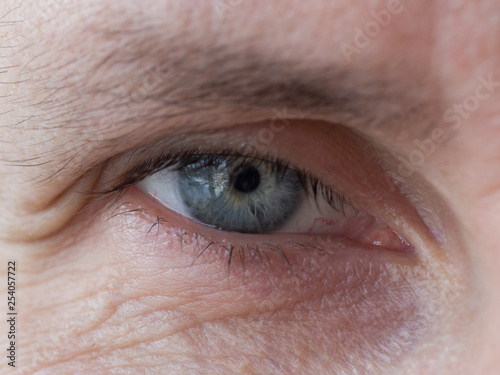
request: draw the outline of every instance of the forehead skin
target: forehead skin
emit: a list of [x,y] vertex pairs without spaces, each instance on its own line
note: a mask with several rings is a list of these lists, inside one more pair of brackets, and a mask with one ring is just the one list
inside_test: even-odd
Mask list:
[[[0,197],[4,204],[0,222],[10,230],[22,230],[23,218],[46,208],[94,164],[123,150],[123,144],[145,144],[157,137],[154,123],[137,138],[126,137],[138,127],[131,122],[109,129],[123,113],[122,96],[126,96],[142,80],[149,66],[154,66],[162,54],[183,56],[187,46],[195,51],[189,58],[202,61],[209,59],[198,51],[224,49],[240,54],[253,54],[302,67],[329,67],[374,72],[380,81],[395,81],[412,92],[417,87],[415,101],[437,102],[445,110],[473,96],[480,77],[492,76],[500,82],[500,4],[497,0],[461,1],[420,1],[400,0],[401,13],[393,14],[388,26],[347,58],[342,48],[343,42],[354,46],[357,27],[364,29],[373,18],[370,12],[388,9],[388,1],[317,1],[283,0],[269,1],[243,0],[232,6],[219,8],[210,1],[153,0],[95,1],[22,1],[6,0],[0,6],[1,19],[0,80]],[[499,336],[491,334],[500,330],[498,290],[500,283],[500,256],[498,228],[500,224],[500,118],[498,114],[499,89],[489,99],[480,102],[478,108],[467,115],[462,126],[426,160],[422,168],[424,175],[443,196],[458,219],[484,301],[482,315],[474,322],[477,341],[473,337],[463,340],[471,343],[467,359],[477,359],[485,352],[476,373],[492,373],[497,365],[487,348],[500,348]],[[381,130],[368,130],[369,134],[407,157],[415,147],[415,138],[389,136]],[[5,244],[6,254],[23,253],[22,244]],[[123,143],[108,143],[105,148],[94,147],[94,142],[123,138]],[[230,125],[235,118],[218,119],[216,114],[208,113],[222,125]],[[248,117],[259,119],[262,114],[247,107]],[[81,160],[77,155],[91,151],[92,158]],[[102,107],[113,98],[117,98],[112,107]],[[121,50],[116,46],[125,46],[132,51]]]

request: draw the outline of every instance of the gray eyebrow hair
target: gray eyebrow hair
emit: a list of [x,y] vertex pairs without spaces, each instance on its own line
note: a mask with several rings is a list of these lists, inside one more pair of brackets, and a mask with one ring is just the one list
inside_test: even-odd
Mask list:
[[[249,109],[274,116],[272,111],[286,108],[286,112],[296,116],[326,120],[362,131],[379,130],[392,139],[404,132],[406,138],[425,133],[436,123],[437,87],[414,74],[395,74],[390,78],[380,74],[381,69],[374,67],[364,69],[342,63],[327,65],[315,65],[296,59],[278,58],[264,51],[255,50],[249,43],[222,46],[194,43],[180,43],[172,37],[160,42],[154,31],[148,29],[135,32],[126,32],[122,42],[109,45],[105,56],[92,53],[80,59],[74,58],[66,65],[37,72],[43,76],[53,75],[42,83],[51,86],[35,105],[46,115],[38,117],[46,130],[62,128],[69,131],[72,142],[52,145],[36,163],[50,161],[50,170],[42,181],[49,181],[68,169],[83,170],[101,162],[115,154],[127,151],[134,147],[148,145],[138,141],[146,136],[158,138],[165,137],[165,124],[172,124],[171,134],[176,128],[187,134],[213,128],[216,118],[204,114],[218,111],[222,117],[228,114],[236,119],[241,111]],[[97,129],[103,136],[97,138],[87,129]],[[114,120],[113,115],[121,112],[127,115]],[[247,118],[241,117],[239,121],[246,122]],[[173,125],[177,121],[183,125]],[[32,165],[28,162],[22,166]]]
[[[141,101],[155,103],[160,107],[176,107],[190,111],[201,111],[218,106],[267,110],[286,108],[290,111],[297,111],[309,116],[324,116],[332,121],[363,130],[374,127],[396,136],[403,130],[413,137],[426,133],[431,125],[435,124],[439,114],[439,87],[424,78],[425,72],[413,75],[404,71],[389,78],[379,77],[381,70],[374,67],[366,69],[341,63],[329,65],[306,65],[304,61],[279,59],[254,50],[243,43],[236,46],[210,46],[186,43],[181,45],[171,40],[164,43],[167,48],[162,49],[154,38],[144,40],[140,36],[113,50],[92,68],[97,71],[105,67],[126,66],[129,73],[121,84],[129,87],[124,103]],[[89,86],[89,93],[93,96],[93,90]]]

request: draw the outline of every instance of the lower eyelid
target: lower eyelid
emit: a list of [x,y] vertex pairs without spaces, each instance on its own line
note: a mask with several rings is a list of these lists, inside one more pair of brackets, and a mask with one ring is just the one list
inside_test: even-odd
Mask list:
[[[150,206],[150,199],[141,192],[132,190],[127,193],[127,201],[137,202],[137,204],[120,207],[113,216],[113,220],[125,220],[121,227],[128,227],[132,221],[134,229],[128,233],[134,236],[138,251],[148,253],[152,252],[163,258],[177,257],[181,253],[184,267],[211,264],[222,279],[229,277],[238,279],[258,275],[278,279],[293,277],[300,275],[308,280],[311,285],[315,282],[322,283],[327,279],[333,281],[332,277],[338,277],[335,282],[341,282],[345,276],[335,271],[336,276],[329,274],[341,264],[351,264],[356,268],[372,267],[377,264],[383,268],[390,264],[407,267],[418,265],[419,258],[415,252],[400,252],[388,251],[380,247],[360,244],[340,236],[315,236],[299,234],[258,235],[223,232],[215,229],[206,228],[173,212],[165,214],[164,210],[160,213]],[[167,268],[174,266],[168,263]]]
[[[391,252],[396,251],[406,255],[413,253],[413,247],[389,227],[372,218],[368,226],[363,228],[354,238],[333,234],[323,235],[296,233],[258,234],[247,234],[223,231],[200,224],[184,216],[159,205],[153,198],[133,187],[128,193],[135,201],[140,202],[141,206],[145,208],[150,216],[149,220],[150,226],[147,232],[155,234],[163,228],[184,228],[185,232],[195,233],[199,239],[192,257],[197,258],[203,252],[216,252],[220,254],[227,253],[232,249],[239,249],[232,255],[239,254],[242,248],[245,256],[255,257],[259,256],[251,250],[256,247],[278,255],[281,260],[287,263],[294,257],[300,263],[300,258],[312,251],[317,251],[321,253],[331,253],[348,248],[353,252],[355,248],[360,253],[369,252],[374,256],[386,256]],[[377,239],[381,243],[374,243]]]
[[[289,311],[298,314],[321,314],[321,319],[331,322],[323,334],[334,338],[338,334],[348,335],[351,340],[360,340],[359,349],[370,350],[384,340],[391,342],[402,341],[401,347],[410,347],[418,341],[419,333],[412,331],[425,325],[424,317],[429,315],[423,312],[427,307],[420,281],[427,275],[416,253],[407,254],[375,249],[368,251],[344,239],[327,238],[319,239],[314,236],[295,235],[262,236],[231,234],[218,238],[200,234],[199,227],[190,223],[175,213],[165,215],[150,204],[149,198],[132,189],[121,199],[134,203],[119,208],[110,222],[118,243],[122,244],[118,257],[123,261],[130,261],[140,272],[141,278],[147,273],[148,294],[170,297],[170,289],[175,288],[194,308],[199,304],[212,306],[210,312],[217,321],[226,317],[270,314],[267,319],[276,320],[276,324],[285,324],[290,317],[278,315]],[[400,338],[399,331],[411,326],[411,334]],[[229,266],[229,252],[232,248],[233,256]],[[255,252],[250,249],[260,249],[260,256]],[[247,252],[242,256],[240,252],[241,247]]]

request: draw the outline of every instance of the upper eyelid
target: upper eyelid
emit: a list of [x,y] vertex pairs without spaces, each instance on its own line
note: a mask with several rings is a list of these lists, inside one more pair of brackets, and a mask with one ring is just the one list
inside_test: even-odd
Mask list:
[[352,205],[348,198],[337,188],[324,182],[321,178],[313,175],[303,168],[297,166],[291,161],[286,161],[276,156],[266,155],[260,155],[254,150],[244,152],[238,151],[228,148],[222,150],[205,148],[188,148],[184,150],[171,153],[157,155],[154,159],[149,158],[125,172],[119,177],[117,183],[105,190],[95,193],[101,196],[107,197],[111,197],[116,194],[120,195],[130,188],[149,176],[162,170],[173,167],[175,170],[183,157],[203,156],[206,155],[243,157],[249,159],[259,160],[274,164],[278,170],[289,168],[298,173],[304,188],[310,192],[316,200],[321,194],[329,204],[335,209],[344,213],[345,205]]

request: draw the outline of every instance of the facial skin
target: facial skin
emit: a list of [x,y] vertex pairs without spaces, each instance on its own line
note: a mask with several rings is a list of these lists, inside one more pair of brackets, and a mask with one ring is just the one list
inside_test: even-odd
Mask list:
[[[269,1],[93,0],[84,2],[69,0],[4,1],[0,4],[0,200],[1,273],[7,280],[7,261],[16,260],[18,326],[16,372],[20,374],[438,374],[498,374],[500,346],[500,248],[500,144],[498,102],[500,95],[500,2],[492,0],[470,2],[444,1]],[[332,232],[325,236],[304,233],[240,234],[220,231],[182,217],[130,182],[125,191],[113,195],[117,182],[128,184],[131,169],[166,150],[233,148],[240,151],[249,146],[263,156],[276,156],[316,176],[343,193],[354,206],[403,236],[412,245],[409,252],[366,245],[367,239],[395,239],[377,231],[359,243]],[[3,356],[1,373],[12,373]],[[4,318],[2,332],[9,331]]]

